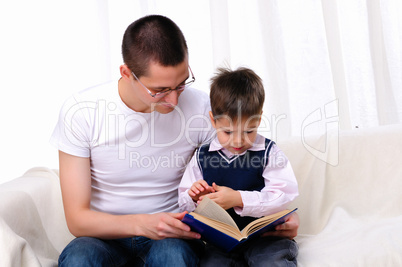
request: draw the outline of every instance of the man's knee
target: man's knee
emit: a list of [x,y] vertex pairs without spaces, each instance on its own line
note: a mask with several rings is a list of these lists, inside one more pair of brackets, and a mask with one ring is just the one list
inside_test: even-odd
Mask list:
[[60,255],[59,260],[59,266],[105,266],[110,265],[111,260],[110,254],[108,250],[106,245],[100,240],[95,238],[87,237],[79,237],[70,242]]
[[189,241],[181,239],[164,239],[162,240],[154,241],[150,250],[146,261],[146,265],[153,266],[162,266],[161,263],[164,266],[197,266],[199,262],[199,258],[202,254],[204,249],[204,244],[199,240],[193,240]]

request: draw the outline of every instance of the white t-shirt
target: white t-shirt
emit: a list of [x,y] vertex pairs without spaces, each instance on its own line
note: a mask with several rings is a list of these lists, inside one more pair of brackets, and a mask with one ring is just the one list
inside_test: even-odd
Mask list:
[[113,82],[90,88],[73,95],[64,104],[61,110],[58,122],[50,140],[59,150],[75,156],[91,158],[91,174],[92,178],[91,209],[112,214],[135,214],[165,212],[178,212],[178,186],[186,165],[190,159],[195,148],[209,139],[213,133],[208,114],[210,108],[208,95],[192,88],[185,89],[180,96],[176,109],[169,114],[161,114],[157,112],[147,113],[136,112],[126,106],[119,96],[117,82]]

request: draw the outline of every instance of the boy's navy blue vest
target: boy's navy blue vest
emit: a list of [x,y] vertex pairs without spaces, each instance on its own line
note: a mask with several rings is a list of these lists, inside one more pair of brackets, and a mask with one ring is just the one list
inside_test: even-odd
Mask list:
[[[202,172],[204,180],[211,186],[214,181],[217,185],[229,187],[235,190],[252,191],[261,191],[265,186],[264,179],[262,175],[265,167],[268,163],[268,158],[269,152],[274,142],[268,139],[265,139],[265,150],[253,151],[247,150],[245,154],[241,155],[236,155],[230,158],[226,157],[221,151],[209,151],[210,144],[206,144],[200,147],[196,152],[197,161]],[[242,230],[247,224],[256,219],[253,217],[242,217],[235,212],[233,208],[227,210],[238,226]]]

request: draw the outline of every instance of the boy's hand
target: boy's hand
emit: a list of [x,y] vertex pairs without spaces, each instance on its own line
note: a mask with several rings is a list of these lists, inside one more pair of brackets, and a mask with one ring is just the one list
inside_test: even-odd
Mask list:
[[211,193],[215,192],[215,190],[213,187],[209,186],[207,182],[204,180],[198,180],[192,185],[188,192],[189,196],[196,202],[200,199],[201,196]]
[[[219,186],[215,184],[217,183],[213,183],[212,189],[213,188],[215,192],[208,195],[207,197],[209,198],[221,206],[222,208],[226,210],[233,207],[243,207],[243,204],[240,192],[237,191],[225,186]],[[203,196],[199,198],[199,202],[200,201],[202,200],[204,196]]]

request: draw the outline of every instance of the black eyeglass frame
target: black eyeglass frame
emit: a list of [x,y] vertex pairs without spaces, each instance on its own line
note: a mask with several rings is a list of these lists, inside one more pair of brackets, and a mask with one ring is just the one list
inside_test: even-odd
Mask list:
[[151,97],[156,98],[161,98],[169,94],[173,91],[182,91],[193,83],[195,82],[195,77],[192,71],[190,66],[188,67],[191,74],[191,80],[186,82],[185,83],[180,85],[173,89],[168,89],[164,91],[155,93],[153,94],[139,79],[134,73],[135,72],[131,72],[133,76],[147,91]]

